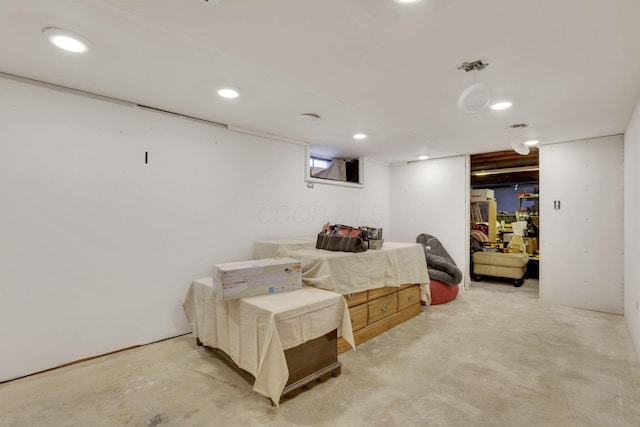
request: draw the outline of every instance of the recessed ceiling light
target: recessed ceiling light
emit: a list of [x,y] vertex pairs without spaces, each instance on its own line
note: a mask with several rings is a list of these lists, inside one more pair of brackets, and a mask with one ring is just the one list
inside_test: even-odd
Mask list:
[[229,99],[233,99],[239,97],[240,93],[240,90],[234,87],[228,86],[222,86],[224,87],[219,87],[216,91],[217,94],[221,97]]
[[90,44],[87,39],[80,35],[67,30],[50,27],[43,30],[43,32],[47,37],[50,42],[59,48],[74,53],[85,53],[89,50]]
[[353,138],[358,140],[362,140],[367,138],[367,135],[363,133],[357,133],[353,135]]
[[510,108],[513,104],[511,101],[498,101],[493,103],[490,107],[493,110],[502,110]]
[[418,158],[420,160],[426,160],[430,157],[426,155],[419,155]]
[[530,140],[523,143],[526,145],[529,146],[537,145],[540,142],[537,140]]
[[393,0],[395,3],[403,5],[409,4],[416,3],[422,0]]

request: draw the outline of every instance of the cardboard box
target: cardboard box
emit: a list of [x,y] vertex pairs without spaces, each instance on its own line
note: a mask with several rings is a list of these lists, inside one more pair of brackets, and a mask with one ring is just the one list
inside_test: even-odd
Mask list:
[[475,189],[471,191],[470,201],[479,201],[494,200],[495,198],[494,194],[494,190],[490,189]]
[[538,250],[538,245],[537,238],[535,237],[523,237],[526,247],[526,252],[531,255]]
[[302,273],[300,261],[291,258],[281,257],[264,259],[217,264],[213,265],[213,284],[219,299],[224,300],[229,300],[252,296],[282,292],[302,288]]

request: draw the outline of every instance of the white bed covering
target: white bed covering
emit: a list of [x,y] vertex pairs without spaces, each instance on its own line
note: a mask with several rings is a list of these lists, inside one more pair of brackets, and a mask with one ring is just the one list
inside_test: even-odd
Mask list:
[[192,281],[183,301],[183,306],[194,335],[205,345],[223,350],[241,368],[255,376],[253,390],[272,399],[277,405],[288,379],[288,369],[284,351],[326,334],[336,329],[351,346],[355,347],[347,304],[341,295],[312,287],[275,294],[258,296],[226,301],[217,300],[211,277]]
[[382,249],[355,253],[327,251],[315,248],[315,239],[285,239],[287,240],[257,241],[253,245],[255,259],[287,256],[301,261],[303,284],[332,291],[343,295],[387,286],[396,287],[406,284],[420,284],[422,300],[428,305],[431,301],[429,286],[430,281],[423,246],[416,243],[384,242]]

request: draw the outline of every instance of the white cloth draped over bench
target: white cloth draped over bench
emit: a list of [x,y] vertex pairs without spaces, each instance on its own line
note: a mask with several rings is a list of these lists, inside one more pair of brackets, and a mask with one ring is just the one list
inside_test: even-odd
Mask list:
[[284,351],[326,334],[336,329],[351,346],[355,347],[348,307],[343,297],[335,293],[309,287],[271,295],[263,295],[227,301],[217,300],[211,277],[192,281],[183,301],[183,307],[192,328],[193,333],[204,345],[222,350],[240,367],[255,377],[253,390],[271,399],[277,404],[289,377],[289,373]]

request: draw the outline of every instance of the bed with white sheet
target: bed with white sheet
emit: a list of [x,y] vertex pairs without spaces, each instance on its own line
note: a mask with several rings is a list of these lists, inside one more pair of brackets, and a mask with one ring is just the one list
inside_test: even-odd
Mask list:
[[344,295],[354,294],[364,291],[386,287],[398,287],[408,284],[420,284],[420,299],[426,304],[430,304],[429,277],[423,247],[418,243],[385,242],[380,250],[369,250],[357,253],[329,251],[315,248],[315,239],[284,239],[282,240],[254,241],[254,259],[280,257],[289,257],[301,261],[303,284],[335,292]]

